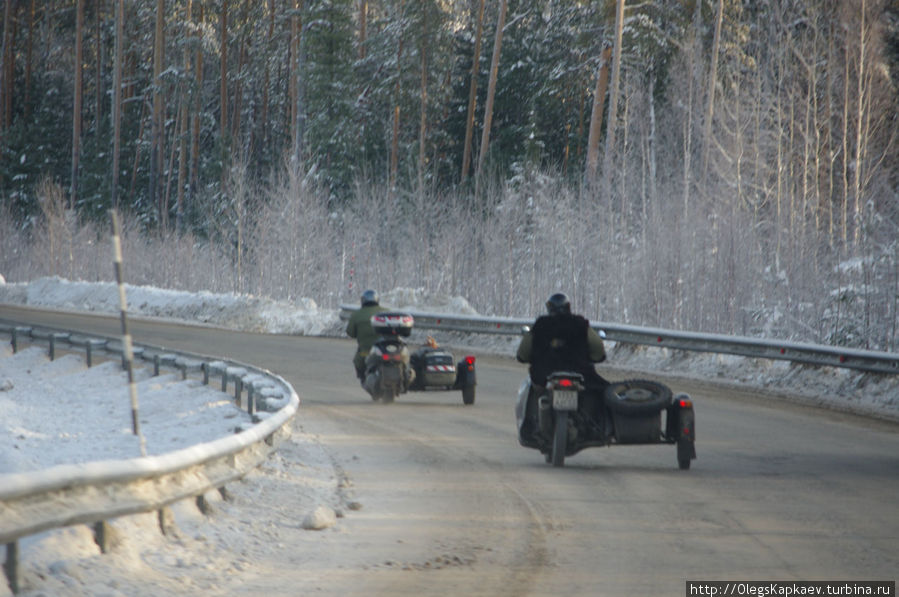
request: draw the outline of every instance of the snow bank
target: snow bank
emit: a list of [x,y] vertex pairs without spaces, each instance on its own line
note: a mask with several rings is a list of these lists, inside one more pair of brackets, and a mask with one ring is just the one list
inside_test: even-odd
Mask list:
[[[169,318],[236,329],[245,331],[304,335],[320,335],[340,319],[337,311],[320,309],[312,299],[304,298],[294,303],[272,300],[251,295],[217,294],[203,291],[195,293],[144,286],[126,285],[127,310],[130,315]],[[71,281],[57,277],[43,277],[27,283],[0,285],[0,302],[32,306],[107,313],[118,313],[120,308],[117,286],[112,282],[90,282]]]

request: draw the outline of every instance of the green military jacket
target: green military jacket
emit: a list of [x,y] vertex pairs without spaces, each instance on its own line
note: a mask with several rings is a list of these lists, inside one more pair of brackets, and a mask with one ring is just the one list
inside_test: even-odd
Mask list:
[[380,312],[389,310],[379,305],[370,305],[361,308],[351,314],[349,319],[346,330],[347,335],[357,340],[359,352],[367,353],[378,337],[372,328],[370,320],[373,315]]

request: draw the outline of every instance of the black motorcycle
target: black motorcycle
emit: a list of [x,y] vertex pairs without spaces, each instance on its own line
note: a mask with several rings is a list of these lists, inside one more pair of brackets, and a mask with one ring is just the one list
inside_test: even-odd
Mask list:
[[695,420],[692,400],[685,393],[673,396],[669,387],[657,382],[638,379],[609,383],[604,392],[586,389],[583,375],[574,372],[558,371],[548,376],[545,388],[533,386],[529,378],[521,386],[516,407],[519,441],[522,446],[538,449],[553,466],[562,467],[566,457],[573,455],[588,447],[608,446],[614,444],[676,444],[678,468],[689,469],[692,460],[696,458],[695,445]]

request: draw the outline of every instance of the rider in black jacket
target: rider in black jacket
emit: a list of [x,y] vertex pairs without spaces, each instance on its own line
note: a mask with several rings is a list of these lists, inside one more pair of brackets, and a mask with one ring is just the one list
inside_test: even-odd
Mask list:
[[592,364],[603,362],[606,356],[602,340],[584,317],[571,313],[570,302],[564,293],[556,293],[551,296],[546,304],[548,314],[538,317],[531,330],[524,335],[519,346],[516,357],[519,362],[530,363],[529,371],[533,385],[545,386],[547,376],[554,371],[566,370],[581,373],[589,386],[603,386],[607,383],[596,372]]
[[586,388],[585,393],[595,398],[593,408],[597,410],[608,382],[595,371],[594,364],[604,361],[606,357],[603,341],[595,330],[591,328],[587,319],[579,315],[572,314],[568,297],[563,293],[555,293],[546,302],[547,314],[537,318],[533,326],[522,338],[516,356],[519,362],[530,363],[529,371],[532,387],[528,408],[528,416],[534,416],[536,398],[545,388],[548,375],[555,371],[573,371],[583,375]]

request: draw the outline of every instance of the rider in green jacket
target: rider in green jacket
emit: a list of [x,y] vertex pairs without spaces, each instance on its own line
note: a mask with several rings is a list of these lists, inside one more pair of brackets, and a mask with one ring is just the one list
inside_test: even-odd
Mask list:
[[361,296],[361,307],[350,316],[346,330],[347,335],[357,340],[357,350],[354,356],[353,361],[357,377],[362,381],[365,375],[365,359],[378,336],[372,328],[370,320],[372,316],[387,309],[379,305],[379,298],[377,292],[369,289],[364,291]]

